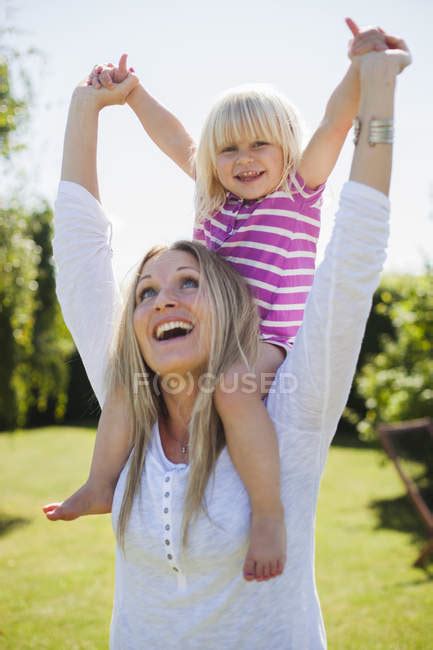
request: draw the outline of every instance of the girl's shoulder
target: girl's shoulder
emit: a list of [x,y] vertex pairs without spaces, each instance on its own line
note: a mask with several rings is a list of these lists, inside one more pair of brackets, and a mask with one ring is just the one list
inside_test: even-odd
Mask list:
[[315,188],[312,188],[307,185],[301,175],[297,171],[293,174],[290,174],[287,180],[288,189],[294,200],[304,203],[310,203],[308,204],[316,203],[321,197],[325,188],[325,183],[322,184]]

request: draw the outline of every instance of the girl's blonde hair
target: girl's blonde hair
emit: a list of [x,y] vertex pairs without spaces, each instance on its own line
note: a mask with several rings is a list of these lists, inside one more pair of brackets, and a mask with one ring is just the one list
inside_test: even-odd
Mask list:
[[[241,358],[248,366],[256,362],[258,347],[258,313],[245,281],[233,268],[216,253],[208,250],[199,242],[179,241],[169,248],[157,247],[148,252],[141,263],[128,292],[110,357],[107,375],[108,393],[122,394],[128,415],[133,443],[126,486],[121,505],[117,529],[117,536],[120,546],[124,547],[125,532],[131,512],[133,501],[138,492],[147,450],[158,415],[167,415],[163,396],[158,386],[158,379],[142,357],[133,326],[133,319],[136,306],[135,294],[139,276],[148,261],[168,250],[182,251],[191,254],[198,262],[200,274],[200,287],[198,297],[209,303],[211,338],[206,378],[217,378]],[[219,454],[225,443],[225,437],[221,422],[213,402],[213,391],[207,384],[207,390],[199,390],[189,424],[189,455],[190,469],[183,516],[182,533],[183,547],[187,544],[189,525],[201,510],[207,513],[204,501],[205,490]],[[137,377],[145,379],[137,390]]]
[[285,164],[278,188],[290,193],[287,179],[294,176],[300,160],[302,148],[302,129],[300,119],[294,106],[281,94],[271,86],[259,84],[251,86],[242,86],[229,90],[219,98],[205,121],[195,158],[196,189],[195,200],[196,222],[199,223],[222,207],[226,198],[226,190],[218,179],[216,163],[218,153],[225,147],[246,138],[250,140],[264,140],[281,146]]

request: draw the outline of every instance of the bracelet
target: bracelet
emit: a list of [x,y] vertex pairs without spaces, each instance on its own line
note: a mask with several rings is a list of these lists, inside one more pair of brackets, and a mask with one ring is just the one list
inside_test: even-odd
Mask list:
[[393,120],[381,120],[371,119],[369,123],[369,134],[368,141],[370,146],[374,146],[377,144],[392,144],[393,142],[394,131],[393,126]]
[[353,144],[356,146],[358,144],[361,128],[361,122],[359,118],[360,117],[355,117],[353,121],[353,127],[354,131],[353,136]]
[[[394,131],[393,126],[393,120],[377,120],[374,118],[370,120],[369,125],[368,142],[370,146],[374,146],[377,144],[392,144],[393,142]],[[353,125],[354,133],[353,142],[355,146],[358,144],[362,125],[358,116],[353,121]]]

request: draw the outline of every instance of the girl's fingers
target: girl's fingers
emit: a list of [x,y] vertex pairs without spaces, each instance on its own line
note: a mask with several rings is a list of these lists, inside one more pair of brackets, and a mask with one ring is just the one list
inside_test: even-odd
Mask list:
[[355,37],[358,35],[360,30],[357,24],[350,18],[345,18],[345,22],[348,27],[352,33]]
[[99,75],[99,81],[101,85],[105,88],[109,89],[113,87],[113,82],[111,78],[110,73],[106,70]]
[[93,77],[91,85],[96,89],[100,89],[101,87],[101,83],[99,81],[97,76],[96,76],[94,77]]
[[118,67],[121,74],[126,76],[128,74],[127,63],[128,54],[125,53],[120,56]]

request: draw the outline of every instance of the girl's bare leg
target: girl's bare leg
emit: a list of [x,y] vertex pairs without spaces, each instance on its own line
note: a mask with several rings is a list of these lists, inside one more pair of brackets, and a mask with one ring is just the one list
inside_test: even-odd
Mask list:
[[228,448],[234,464],[249,494],[252,512],[250,542],[243,569],[245,580],[266,580],[282,573],[286,557],[286,533],[283,508],[280,496],[280,468],[278,444],[273,424],[262,401],[261,378],[265,379],[264,385],[269,387],[271,378],[284,358],[283,349],[261,342],[259,357],[255,370],[255,382],[246,381],[248,370],[242,362],[238,364],[225,373],[215,392],[215,404],[224,426]]
[[132,440],[130,423],[127,412],[125,400],[119,394],[108,397],[101,414],[98,426],[92,462],[89,477],[85,484],[64,502],[47,504],[42,508],[49,520],[72,520],[84,515],[110,513],[111,509],[114,490],[121,470],[129,454]]

